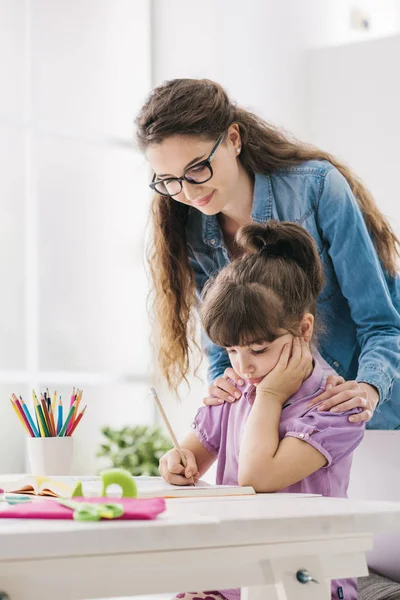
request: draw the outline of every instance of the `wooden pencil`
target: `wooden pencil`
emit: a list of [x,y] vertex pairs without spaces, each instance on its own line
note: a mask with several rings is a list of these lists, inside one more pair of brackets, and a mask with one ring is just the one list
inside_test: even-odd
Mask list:
[[74,432],[83,416],[87,407],[86,405],[75,420],[72,426],[68,431],[67,435],[70,436],[71,436],[73,432]]
[[39,431],[34,423],[34,422],[30,414],[30,412],[27,406],[23,400],[21,396],[20,395],[19,400],[20,404],[27,418],[31,428],[34,434],[34,437],[40,437],[40,435]]
[[39,420],[41,424],[42,434],[43,437],[50,437],[50,433],[48,429],[41,405],[40,405],[37,397],[35,393],[34,398],[35,404],[35,408],[37,412]]
[[[157,394],[154,388],[151,386],[151,391],[159,410],[162,417],[169,433],[175,448],[180,456],[181,463],[185,469],[187,467],[187,463],[186,458],[183,452],[172,428],[165,412]],[[192,477],[192,485],[195,485],[193,475]]]
[[42,395],[41,400],[41,401],[43,412],[45,419],[47,427],[50,433],[50,437],[55,436],[55,432],[53,430],[52,425],[49,414],[47,400]]
[[74,411],[76,407],[76,403],[74,402],[70,409],[67,417],[58,435],[59,436],[61,437],[65,435],[66,432]]
[[60,394],[59,398],[58,411],[57,430],[57,436],[58,436],[62,428],[63,422],[63,409],[62,398]]
[[18,418],[22,424],[25,430],[28,434],[29,435],[31,435],[27,426],[25,422],[22,417],[22,416],[12,398],[10,398],[10,401],[13,408]]

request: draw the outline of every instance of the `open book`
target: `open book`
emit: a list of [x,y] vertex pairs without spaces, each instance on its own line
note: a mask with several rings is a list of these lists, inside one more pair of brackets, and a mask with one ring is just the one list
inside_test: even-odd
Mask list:
[[[28,476],[13,482],[1,484],[7,494],[18,494],[53,497],[70,497],[78,481],[81,481],[84,495],[90,497],[101,495],[101,478],[94,476],[53,477],[37,476]],[[177,486],[167,483],[160,477],[147,477],[141,476],[134,478],[138,489],[138,496],[142,498],[159,497],[169,498],[178,497],[199,497],[222,496],[255,495],[254,489],[249,486],[245,487],[225,485],[212,485],[200,480],[195,486]],[[121,497],[120,487],[112,484],[107,491],[109,497]]]
[[17,494],[52,497],[70,497],[76,484],[71,478],[62,477],[32,476],[26,476],[24,477],[12,482],[2,483],[1,486],[7,494]]

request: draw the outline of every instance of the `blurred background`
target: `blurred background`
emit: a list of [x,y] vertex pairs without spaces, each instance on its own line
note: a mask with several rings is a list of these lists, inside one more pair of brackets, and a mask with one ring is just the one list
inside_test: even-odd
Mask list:
[[204,366],[201,380],[193,378],[191,389],[183,388],[181,404],[159,382],[149,338],[151,328],[145,303],[148,291],[144,254],[149,201],[147,165],[133,143],[133,119],[151,89],[166,79],[181,77],[208,77],[221,83],[236,101],[306,141],[320,145],[350,164],[372,190],[379,206],[400,234],[400,205],[398,200],[400,75],[396,75],[400,53],[400,0],[204,0],[200,3],[184,0],[0,0],[0,274],[2,286],[0,301],[0,473],[26,471],[24,432],[8,402],[11,391],[30,400],[31,388],[56,390],[66,398],[74,385],[83,388],[88,410],[76,433],[75,473],[95,473],[98,467],[96,452],[101,441],[100,428],[156,423],[158,418],[147,386],[155,381],[178,435],[184,433],[207,388]]

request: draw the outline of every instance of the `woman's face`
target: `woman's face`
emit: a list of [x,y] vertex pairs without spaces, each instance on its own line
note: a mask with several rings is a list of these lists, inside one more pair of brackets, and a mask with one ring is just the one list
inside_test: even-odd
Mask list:
[[[240,170],[239,154],[240,144],[240,136],[236,125],[232,125],[224,139],[218,148],[211,162],[213,177],[208,181],[198,185],[182,180],[182,191],[172,198],[177,201],[196,208],[206,215],[213,215],[221,212],[232,198],[237,187]],[[216,143],[216,139],[206,140],[197,136],[172,136],[158,144],[150,145],[146,152],[147,159],[158,180],[173,177],[181,177],[188,167],[207,159]]]

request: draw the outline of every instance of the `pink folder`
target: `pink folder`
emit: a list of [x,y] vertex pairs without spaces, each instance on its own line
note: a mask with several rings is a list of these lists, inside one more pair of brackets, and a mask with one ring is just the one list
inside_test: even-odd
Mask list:
[[[117,519],[121,520],[151,520],[155,518],[166,509],[165,500],[157,497],[148,499],[130,498],[91,497],[89,498],[73,498],[74,501],[81,502],[85,502],[118,503],[124,505],[124,514]],[[54,500],[35,500],[31,502],[27,501],[20,504],[11,505],[8,509],[0,511],[0,518],[49,519],[73,519],[73,510],[59,504]]]

